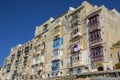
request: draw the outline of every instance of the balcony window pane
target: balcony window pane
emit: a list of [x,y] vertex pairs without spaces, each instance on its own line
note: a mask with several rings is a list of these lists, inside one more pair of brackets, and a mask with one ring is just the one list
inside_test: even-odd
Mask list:
[[52,70],[54,71],[55,70],[59,70],[60,68],[60,61],[58,60],[56,60],[52,62]]
[[53,44],[53,48],[56,49],[60,47],[63,43],[63,38],[58,38],[54,40]]
[[90,27],[92,28],[93,27],[98,27],[99,21],[99,15],[96,15],[90,18],[89,19],[89,24],[88,22],[89,26]]
[[92,56],[93,60],[94,61],[98,61],[103,60],[103,50],[102,52],[103,48],[104,47],[100,46],[92,49],[91,50],[91,55],[94,55]]

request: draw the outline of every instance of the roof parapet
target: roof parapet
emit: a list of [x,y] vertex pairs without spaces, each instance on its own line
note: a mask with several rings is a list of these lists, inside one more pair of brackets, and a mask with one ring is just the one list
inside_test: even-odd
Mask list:
[[110,11],[114,12],[115,14],[119,14],[120,16],[120,14],[115,8]]

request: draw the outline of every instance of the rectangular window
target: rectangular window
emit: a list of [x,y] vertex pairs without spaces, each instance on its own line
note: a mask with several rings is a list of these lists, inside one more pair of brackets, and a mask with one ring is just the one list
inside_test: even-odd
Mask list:
[[24,57],[24,63],[28,62],[27,61],[27,57]]
[[33,79],[33,75],[32,76],[31,74],[30,79]]
[[75,61],[80,60],[80,57],[78,53],[77,53],[73,55],[72,56],[72,60]]
[[18,66],[19,62],[20,61],[16,60],[15,65]]
[[57,57],[58,55],[59,57],[59,51],[57,50],[58,51],[54,51],[53,54],[53,58]]
[[7,68],[7,72],[10,72],[11,66],[11,64],[8,64],[6,70]]
[[63,54],[63,51],[61,50],[54,50],[52,56],[53,59],[56,60],[60,59]]
[[44,26],[43,31],[47,31],[48,27],[47,29],[48,25],[49,24],[47,24],[43,26],[43,28]]
[[45,43],[42,43],[42,49],[45,49]]
[[44,52],[42,52],[41,55],[41,59],[44,60]]
[[72,28],[72,35],[75,35],[78,31],[79,33],[79,26],[76,26]]
[[36,71],[36,67],[34,66],[32,66],[32,72],[34,73]]
[[38,53],[40,50],[40,45],[35,48],[35,52]]
[[29,46],[27,46],[26,48],[25,46],[25,50],[24,53],[28,53],[29,51]]
[[33,59],[33,60],[34,65],[37,61],[38,63],[39,57],[40,56],[35,56]]
[[120,50],[118,53],[118,59],[120,63]]
[[13,75],[14,77],[17,76],[17,70],[14,70],[14,74]]
[[22,67],[22,73],[26,72],[25,71],[25,67]]
[[63,66],[63,60],[61,60],[61,66]]
[[17,53],[17,57],[20,57],[21,53],[21,51],[18,51]]
[[14,53],[11,57],[11,61],[13,62],[15,58],[15,54]]
[[30,51],[32,48],[32,43],[30,46]]

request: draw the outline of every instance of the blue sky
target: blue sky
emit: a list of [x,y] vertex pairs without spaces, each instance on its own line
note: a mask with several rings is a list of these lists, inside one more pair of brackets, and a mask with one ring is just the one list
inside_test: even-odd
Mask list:
[[[28,41],[34,37],[34,34],[36,26],[41,24],[51,17],[53,17],[55,18],[60,15],[66,11],[67,11],[70,6],[75,7],[75,8],[79,6],[83,0],[0,0],[0,66],[2,66],[4,62],[5,57],[9,55],[11,47],[13,47],[18,44],[20,43],[22,44]],[[86,0],[91,4],[100,6],[104,4],[106,7],[110,9],[115,8],[120,12],[120,1],[118,0]]]

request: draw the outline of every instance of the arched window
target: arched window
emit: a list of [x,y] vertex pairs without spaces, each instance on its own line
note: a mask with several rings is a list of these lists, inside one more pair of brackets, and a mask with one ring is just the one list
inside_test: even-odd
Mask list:
[[102,66],[100,67],[98,67],[98,71],[103,71],[104,69]]

